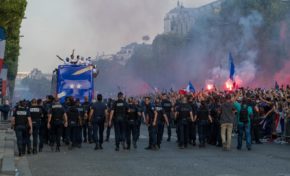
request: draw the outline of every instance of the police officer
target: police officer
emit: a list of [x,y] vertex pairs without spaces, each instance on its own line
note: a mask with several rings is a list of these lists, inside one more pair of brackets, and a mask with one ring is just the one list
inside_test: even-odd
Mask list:
[[168,119],[169,124],[168,125],[167,127],[168,137],[167,141],[170,142],[171,140],[171,136],[172,120],[171,116],[172,114],[172,104],[168,99],[167,95],[165,94],[166,93],[162,94],[162,103],[161,103],[166,115]]
[[37,102],[38,107],[40,108],[42,113],[42,117],[40,121],[39,132],[39,146],[38,151],[41,152],[42,152],[43,147],[44,143],[44,131],[47,127],[47,116],[46,114],[46,118],[44,114],[44,109],[42,100],[40,99],[38,99]]
[[103,139],[104,127],[106,118],[108,115],[107,107],[105,103],[103,103],[103,98],[101,94],[98,94],[97,97],[97,102],[93,103],[93,104],[90,111],[89,120],[92,124],[93,130],[93,136],[95,143],[96,144],[94,149],[96,150],[101,149],[101,150],[103,149],[102,145],[103,143]]
[[80,127],[81,120],[80,115],[80,114],[76,105],[76,104],[75,100],[71,97],[69,101],[70,101],[69,106],[66,113],[67,115],[68,125],[69,135],[71,143],[71,145],[69,147],[70,150],[76,147],[79,147],[78,140],[78,130]]
[[29,111],[25,108],[25,103],[22,101],[21,101],[14,111],[13,117],[11,123],[12,121],[12,126],[15,130],[17,140],[17,144],[19,153],[19,157],[20,156],[26,153],[25,152],[24,145],[26,145],[25,138],[25,134],[29,129],[29,134],[33,133],[32,132],[32,122]]
[[157,146],[159,150],[162,141],[164,129],[164,124],[166,123],[167,127],[169,123],[167,116],[163,108],[161,102],[161,100],[158,96],[155,101],[154,118],[153,125],[156,127],[157,131]]
[[[196,138],[197,124],[196,120],[194,121],[190,121],[188,125],[189,127],[189,144],[193,144],[191,145],[196,146]],[[192,109],[193,117],[195,117],[197,112],[198,106],[196,100],[191,96],[190,95],[188,102]]]
[[79,147],[80,149],[82,142],[82,131],[83,123],[85,120],[86,118],[87,120],[87,114],[84,107],[80,102],[80,99],[77,99],[76,102],[76,106],[78,110],[80,118],[78,123],[77,124],[77,147]]
[[[66,127],[63,126],[62,135],[62,141],[67,145],[69,145],[71,141],[70,142],[71,137],[70,134],[70,130],[68,126]],[[71,105],[71,99],[73,99],[73,97],[71,96],[67,96],[66,98],[65,96],[65,100],[63,104],[62,102],[63,109],[64,107],[64,109],[66,113]]]
[[147,150],[157,150],[157,132],[156,125],[154,123],[158,119],[155,119],[154,106],[151,104],[150,97],[145,97],[145,101],[144,114],[145,122],[148,127],[149,139],[149,143],[148,147],[144,148]]
[[119,144],[122,143],[123,149],[127,148],[125,146],[126,126],[125,119],[128,109],[127,104],[124,100],[123,94],[124,93],[120,92],[118,94],[118,99],[114,104],[111,111],[110,116],[109,126],[111,126],[113,118],[114,118],[114,127],[115,133],[116,151],[119,151]]
[[[112,126],[107,125],[106,132],[106,140],[104,141],[109,142],[110,138],[110,134]],[[110,98],[108,101],[107,105],[108,109],[108,113],[109,115],[111,111],[114,103],[114,100]],[[108,115],[108,119],[105,121],[109,122],[110,121],[110,117]]]
[[131,135],[133,139],[133,145],[136,150],[137,146],[137,130],[138,116],[142,113],[138,112],[138,109],[135,103],[134,104],[134,100],[132,97],[128,99],[128,112],[126,136],[127,142],[127,149],[130,150],[131,144]]
[[141,124],[142,122],[144,109],[138,100],[135,100],[134,103],[137,108],[138,114],[138,116],[136,128],[136,138],[138,142],[140,136]]
[[255,143],[258,144],[262,144],[262,142],[260,140],[260,120],[261,122],[260,113],[261,115],[260,110],[259,104],[260,102],[258,101],[254,102],[253,100],[250,104],[251,108],[252,106],[253,112],[253,117],[251,125],[252,134],[253,138],[254,141],[255,139]]
[[212,123],[212,118],[211,118],[209,110],[205,101],[201,101],[201,104],[197,112],[196,118],[198,122],[198,127],[199,143],[200,143],[199,146],[201,148],[205,148],[206,137],[207,131],[206,133],[206,128],[208,124],[208,122]]
[[53,103],[48,115],[48,121],[47,126],[51,131],[51,142],[50,144],[52,152],[53,150],[54,143],[56,143],[56,152],[60,152],[60,139],[62,135],[63,126],[64,127],[68,127],[67,115],[66,114],[65,110],[61,104],[60,103],[58,98],[55,98],[54,103]]
[[[174,117],[176,117],[177,117],[177,110],[178,108],[181,104],[181,98],[185,95],[179,95],[179,96],[176,100],[174,106]],[[174,120],[175,126],[176,124],[176,129],[177,141],[175,142],[179,143],[179,128],[178,127],[176,118]]]
[[179,141],[179,145],[180,149],[187,148],[189,136],[189,125],[196,120],[193,117],[192,108],[189,103],[188,105],[187,98],[188,97],[183,97],[181,101],[181,104],[177,107],[176,114],[177,123],[179,131],[178,130]]
[[[45,144],[48,144],[51,139],[50,131],[47,127],[48,119],[48,115],[54,100],[54,97],[50,95],[49,94],[46,98],[45,102],[43,104],[43,116],[44,118],[42,120],[40,132],[42,137]],[[39,146],[42,147],[44,146]]]
[[209,139],[208,143],[212,145],[214,145],[218,147],[222,147],[221,132],[221,125],[220,121],[221,115],[221,105],[220,101],[221,97],[215,97],[213,102],[210,107],[210,112],[212,119],[213,122],[210,125],[210,132]]
[[89,100],[87,96],[84,99],[84,101],[82,105],[84,108],[85,114],[84,116],[82,129],[83,133],[84,141],[85,143],[90,142],[88,143],[93,143],[92,130],[92,125],[90,124],[88,119],[89,117],[90,112],[91,104],[89,101]]
[[[31,138],[31,133],[29,133],[29,129],[30,130],[28,127],[25,134],[24,132],[24,138],[25,144],[23,149],[25,152],[27,147],[27,154],[31,154],[31,141],[30,136]],[[29,111],[30,102],[28,100],[24,100],[24,108]]]
[[[30,115],[31,115],[33,131],[32,137],[33,135],[33,148],[32,153],[35,154],[37,153],[38,144],[39,132],[40,127],[41,123],[41,119],[43,118],[43,114],[41,106],[39,106],[36,99],[32,99],[30,108],[29,109]],[[41,141],[42,143],[42,139],[40,139]]]

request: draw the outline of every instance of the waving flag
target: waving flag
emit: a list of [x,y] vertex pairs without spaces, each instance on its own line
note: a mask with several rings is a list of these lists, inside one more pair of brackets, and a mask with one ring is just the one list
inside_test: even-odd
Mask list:
[[4,29],[0,27],[0,71],[2,70],[4,59],[5,47],[6,43],[6,39]]
[[190,82],[189,82],[186,88],[183,88],[179,90],[179,94],[185,95],[189,93],[195,93],[195,89],[192,83]]
[[184,89],[180,89],[179,92],[179,94],[184,95],[188,94],[186,93],[188,92]]
[[189,81],[187,88],[186,86],[186,90],[188,93],[192,92],[190,93],[195,93],[195,89],[192,83],[190,82]]
[[233,82],[234,81],[235,67],[232,55],[233,54],[229,53],[229,57],[230,67],[230,78]]

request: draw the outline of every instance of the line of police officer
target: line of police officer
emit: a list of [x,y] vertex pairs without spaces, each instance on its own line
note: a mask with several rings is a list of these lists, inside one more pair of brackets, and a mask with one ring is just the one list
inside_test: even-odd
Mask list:
[[[13,113],[12,126],[15,130],[16,134],[18,150],[20,156],[26,153],[30,154],[31,152],[35,154],[42,151],[44,144],[49,144],[54,151],[54,144],[56,144],[55,151],[60,151],[61,137],[67,145],[71,141],[70,150],[74,147],[81,147],[82,137],[84,137],[84,142],[87,142],[87,136],[92,144],[92,135],[87,131],[91,132],[88,120],[88,112],[90,105],[87,98],[85,98],[85,102],[81,105],[79,100],[75,100],[71,97],[67,99],[66,103],[62,105],[58,99],[54,99],[52,96],[48,96],[46,101],[44,103],[40,100],[33,99],[31,102],[25,101],[20,101],[16,106]],[[30,137],[32,135],[33,145],[31,148],[31,142]]]
[[[102,149],[103,139],[103,134],[106,121],[108,121],[110,107],[109,109],[103,101],[102,95],[97,95],[97,102],[90,104],[85,96],[85,101],[82,105],[79,100],[74,100],[73,96],[67,98],[64,104],[60,103],[59,99],[48,96],[46,101],[43,104],[41,100],[34,99],[30,102],[26,101],[20,101],[15,107],[12,120],[12,126],[16,131],[17,144],[20,156],[26,153],[30,154],[32,149],[33,154],[41,152],[44,144],[45,143],[50,145],[52,151],[60,152],[61,138],[65,144],[69,145],[69,149],[72,149],[76,147],[80,148],[82,142],[87,142],[91,143],[95,142],[95,150]],[[114,126],[116,133],[116,145],[122,140],[124,148],[130,149],[132,135],[134,148],[137,148],[137,141],[140,135],[141,117],[141,108],[137,106],[137,102],[133,99],[130,99],[128,105],[124,102],[124,107],[123,111],[116,107],[120,105],[117,100],[115,103],[111,102],[108,105],[115,108],[110,110],[113,115],[115,110]],[[33,141],[33,145],[31,148],[31,134]],[[107,129],[109,130],[111,126],[111,120]],[[126,148],[124,143],[126,138]],[[109,140],[109,134],[106,139]]]
[[[205,147],[205,142],[210,140],[210,136],[208,133],[208,126],[213,120],[208,107],[203,100],[200,105],[193,101],[193,96],[188,97],[184,96],[179,100],[173,106],[171,101],[169,101],[166,94],[162,94],[162,96],[155,98],[155,102],[153,106],[150,96],[145,98],[145,108],[144,113],[145,117],[145,121],[148,127],[149,137],[149,146],[145,149],[159,150],[163,138],[164,126],[167,125],[168,129],[168,137],[167,141],[170,141],[171,135],[171,129],[173,118],[176,125],[176,129],[178,146],[182,149],[188,147],[188,144],[196,145],[196,129],[198,125],[199,147]],[[216,129],[211,133],[214,135],[220,134]],[[216,145],[219,140],[217,138],[213,145]]]
[[[90,104],[86,96],[83,104],[71,97],[68,97],[65,103],[61,104],[58,99],[48,96],[44,103],[40,100],[33,99],[30,104],[22,100],[15,108],[12,123],[16,133],[18,149],[20,156],[31,151],[30,135],[32,134],[33,141],[32,152],[35,154],[42,151],[43,145],[45,143],[50,145],[52,151],[60,152],[61,139],[72,149],[76,147],[81,148],[82,142],[95,143],[95,150],[103,149],[103,133],[107,122],[107,134],[106,141],[108,141],[111,127],[114,126],[116,151],[120,151],[120,144],[124,150],[130,150],[132,146],[137,149],[137,144],[140,134],[140,129],[142,118],[148,127],[149,139],[149,143],[147,149],[158,150],[161,146],[165,125],[167,126],[168,137],[167,141],[171,141],[171,128],[173,124],[173,120],[175,120],[179,148],[186,148],[189,144],[196,145],[196,127],[198,123],[199,142],[201,147],[204,147],[206,142],[209,138],[208,129],[208,121],[213,122],[210,112],[205,102],[201,102],[197,112],[197,104],[193,102],[193,97],[184,97],[180,100],[176,102],[175,107],[165,94],[156,98],[154,104],[150,97],[145,97],[143,104],[132,98],[125,101],[123,93],[119,92],[117,101],[111,101],[106,104],[103,101],[102,95],[98,94],[96,103]],[[214,144],[221,145],[217,129],[211,133],[216,136]]]

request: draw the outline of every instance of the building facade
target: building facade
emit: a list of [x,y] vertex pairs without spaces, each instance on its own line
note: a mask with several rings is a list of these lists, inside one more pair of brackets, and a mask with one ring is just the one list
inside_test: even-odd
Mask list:
[[167,13],[164,19],[164,32],[165,34],[169,34],[171,33],[181,35],[185,35],[194,27],[196,20],[197,19],[205,15],[218,14],[220,11],[222,3],[226,0],[218,0],[209,4],[202,6],[198,8],[188,8],[184,7],[178,0],[177,6],[173,9]]

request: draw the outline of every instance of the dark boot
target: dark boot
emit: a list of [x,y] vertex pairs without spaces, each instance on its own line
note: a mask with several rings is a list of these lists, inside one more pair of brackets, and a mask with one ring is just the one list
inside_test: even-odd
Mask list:
[[32,151],[33,154],[37,154],[37,151],[34,147]]
[[99,149],[99,145],[97,144],[96,143],[94,150],[98,150]]
[[56,152],[60,152],[60,147],[58,145],[56,148]]

